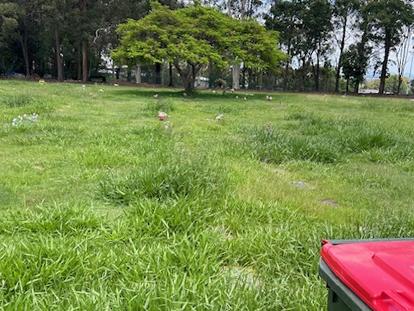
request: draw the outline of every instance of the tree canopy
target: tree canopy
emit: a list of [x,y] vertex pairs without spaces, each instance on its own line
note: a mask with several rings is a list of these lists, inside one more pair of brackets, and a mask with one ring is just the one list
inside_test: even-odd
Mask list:
[[276,32],[268,31],[254,20],[236,20],[222,13],[215,9],[197,5],[190,6],[176,10],[172,10],[159,4],[154,4],[150,14],[139,20],[130,20],[126,23],[119,26],[118,31],[120,38],[120,44],[112,55],[117,61],[126,63],[130,62],[157,63],[168,62],[173,64],[182,79],[186,89],[192,90],[196,76],[203,66],[212,63],[219,67],[225,67],[235,60],[242,62],[248,67],[263,71],[276,69],[279,61],[283,58],[283,53],[277,48],[278,36]]

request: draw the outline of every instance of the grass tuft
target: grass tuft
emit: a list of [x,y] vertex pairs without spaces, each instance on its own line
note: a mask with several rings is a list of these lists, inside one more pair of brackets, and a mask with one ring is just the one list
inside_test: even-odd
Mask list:
[[199,156],[192,156],[187,154],[177,153],[159,153],[148,159],[137,168],[126,174],[112,173],[108,174],[100,183],[100,191],[101,195],[104,199],[117,204],[129,204],[144,199],[154,199],[159,201],[187,197],[213,196],[216,197],[225,192],[226,188],[226,177],[225,173],[220,165],[207,157]]
[[33,104],[37,101],[36,100],[33,96],[26,94],[17,94],[15,95],[7,96],[2,99],[1,102],[2,103],[6,106],[10,108],[14,108],[23,107]]
[[156,100],[155,100],[148,103],[145,107],[145,111],[150,115],[156,116],[160,111],[167,113],[169,113],[175,110],[175,106],[173,101],[171,99],[167,98],[161,98]]
[[409,132],[404,135],[395,133],[380,126],[366,121],[341,119],[327,119],[307,113],[294,113],[287,116],[286,120],[299,122],[289,131],[285,130],[270,124],[259,127],[252,127],[246,130],[248,144],[254,155],[262,161],[280,164],[289,161],[308,161],[322,163],[333,163],[347,159],[353,155],[362,154],[369,154],[368,159],[375,162],[388,161],[396,162],[412,159],[414,145],[409,138]]

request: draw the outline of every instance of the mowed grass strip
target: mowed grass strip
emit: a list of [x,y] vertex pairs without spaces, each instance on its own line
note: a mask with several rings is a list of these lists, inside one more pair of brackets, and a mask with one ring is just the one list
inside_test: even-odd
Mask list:
[[[317,273],[320,239],[350,239],[412,236],[414,232],[413,202],[414,172],[412,122],[414,111],[411,101],[298,94],[272,94],[273,101],[266,101],[266,94],[220,94],[206,91],[187,97],[178,90],[169,90],[69,84],[39,84],[11,81],[0,81],[0,264],[0,303],[2,309],[119,310],[318,310],[325,308],[326,290]],[[13,117],[38,113],[38,121],[12,126]],[[160,122],[157,117],[159,110],[168,113],[168,122]]]

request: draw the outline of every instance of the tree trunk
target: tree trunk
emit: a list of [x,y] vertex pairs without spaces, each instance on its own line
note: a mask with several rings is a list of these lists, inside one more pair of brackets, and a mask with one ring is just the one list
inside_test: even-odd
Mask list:
[[132,78],[132,71],[130,66],[128,66],[127,71],[127,81],[130,82],[131,82]]
[[86,40],[83,40],[82,43],[82,82],[87,82],[89,74],[88,73],[88,44]]
[[[81,44],[82,56],[82,81],[87,83],[89,74],[88,69],[89,71],[88,64],[88,43],[85,37],[82,40]],[[80,0],[80,8],[82,15],[86,15],[87,9],[87,0]],[[85,36],[84,32],[82,35]]]
[[346,81],[346,94],[350,93],[349,92],[349,78],[347,78]]
[[135,76],[136,84],[141,84],[141,66],[138,62],[136,65]]
[[59,33],[56,27],[54,33],[55,37],[55,41],[56,57],[57,74],[57,78],[59,82],[63,82],[64,81],[63,68],[63,62],[61,54],[61,50],[59,34]]
[[379,90],[379,94],[384,94],[385,88],[385,83],[387,72],[387,68],[389,56],[390,49],[391,45],[390,40],[388,35],[386,33],[385,44],[384,53],[384,57],[382,65],[380,80]]
[[336,71],[335,92],[338,93],[339,91],[340,74],[341,68],[342,57],[345,44],[346,31],[347,23],[347,16],[345,16],[343,24],[342,32],[342,36],[341,40],[340,47],[338,62],[336,70]]
[[244,89],[246,89],[246,72],[247,68],[244,67],[242,71],[242,77],[241,79],[242,83],[241,87]]
[[401,90],[401,87],[403,80],[401,72],[398,76],[398,80],[397,91],[397,95],[399,95]]
[[355,80],[354,88],[354,92],[357,96],[359,92],[359,84],[360,84],[358,80],[356,82]]
[[82,58],[81,49],[81,45],[82,44],[78,43],[78,47],[76,52],[77,54],[77,74],[76,78],[79,82],[82,78]]
[[287,60],[285,65],[284,80],[284,84],[283,89],[286,91],[288,89],[289,73],[290,58],[291,48],[291,39],[288,40],[287,49],[287,57],[289,57],[289,60]]
[[320,73],[320,43],[318,49],[317,53],[317,57],[316,61],[317,61],[316,65],[315,80],[315,89],[318,93],[319,89],[319,85]]
[[306,73],[306,59],[304,55],[302,58],[302,66],[301,79],[302,81],[301,86],[301,90],[304,91],[305,91],[305,87]]
[[236,90],[240,89],[240,63],[235,63],[233,64],[232,73],[232,88]]
[[169,87],[173,87],[173,70],[172,65],[171,63],[167,64],[169,65],[169,81],[168,85]]
[[156,63],[155,66],[155,84],[161,84],[161,65],[160,63]]
[[27,41],[27,35],[25,30],[23,34],[24,35],[19,34],[19,39],[22,50],[23,57],[25,66],[25,73],[26,77],[30,77],[30,68],[29,55]]

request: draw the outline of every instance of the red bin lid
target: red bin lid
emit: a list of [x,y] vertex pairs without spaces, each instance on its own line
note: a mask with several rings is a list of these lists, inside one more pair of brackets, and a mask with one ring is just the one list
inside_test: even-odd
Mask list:
[[383,241],[361,242],[339,244],[335,244],[328,242],[322,247],[321,254],[324,261],[335,275],[363,301],[374,310],[383,311],[397,311],[414,310],[414,240],[400,240],[398,241]]

